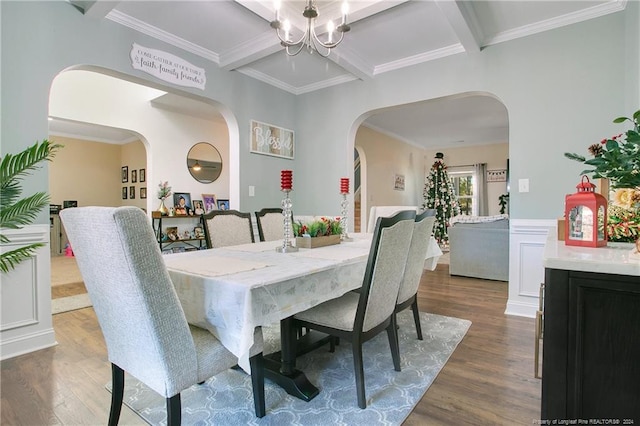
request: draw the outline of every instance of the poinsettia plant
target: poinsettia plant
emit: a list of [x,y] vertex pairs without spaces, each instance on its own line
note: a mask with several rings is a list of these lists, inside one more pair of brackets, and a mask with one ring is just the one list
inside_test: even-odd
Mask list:
[[295,221],[292,223],[292,227],[295,237],[301,237],[307,235],[311,237],[316,237],[334,235],[340,235],[342,232],[342,228],[339,217],[333,218],[322,217],[318,220],[304,224],[300,221]]
[[587,158],[582,155],[574,153],[564,153],[565,157],[580,162],[594,168],[582,171],[581,174],[591,175],[595,178],[605,178],[610,180],[612,188],[640,188],[640,109],[630,117],[619,117],[613,120],[614,123],[622,123],[629,121],[634,126],[629,131],[602,140],[589,146],[588,150],[593,158]]

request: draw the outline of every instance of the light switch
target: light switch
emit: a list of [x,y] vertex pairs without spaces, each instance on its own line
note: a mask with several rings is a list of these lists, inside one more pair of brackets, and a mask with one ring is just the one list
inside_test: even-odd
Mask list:
[[249,186],[249,197],[254,197],[255,195],[255,186]]
[[519,182],[519,191],[520,193],[524,193],[529,192],[529,179],[519,179],[518,184]]

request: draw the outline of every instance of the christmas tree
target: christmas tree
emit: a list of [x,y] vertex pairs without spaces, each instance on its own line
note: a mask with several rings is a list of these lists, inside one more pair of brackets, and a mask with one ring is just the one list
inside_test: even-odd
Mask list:
[[436,209],[436,219],[433,230],[434,236],[439,245],[444,246],[448,245],[448,234],[449,218],[460,214],[460,209],[455,195],[452,189],[453,185],[449,177],[443,160],[444,156],[442,153],[436,153],[436,159],[430,170],[429,176],[427,177],[423,193],[424,201],[422,207],[424,209]]

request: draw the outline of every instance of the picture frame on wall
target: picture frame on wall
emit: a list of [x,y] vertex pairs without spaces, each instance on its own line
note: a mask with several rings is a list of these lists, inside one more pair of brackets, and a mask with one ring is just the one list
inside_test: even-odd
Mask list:
[[270,124],[257,121],[251,119],[250,126],[250,152],[253,153],[278,157],[294,160],[294,131]]
[[139,171],[139,181],[140,183],[144,183],[146,180],[146,170],[143,168],[142,167]]
[[129,198],[131,199],[135,199],[135,186],[130,186],[129,189]]
[[175,211],[175,215],[188,215],[192,212],[191,193],[183,193],[177,192],[173,194],[173,199]]
[[147,188],[145,187],[141,187],[140,190],[140,198],[142,199],[146,199],[147,197]]
[[131,183],[137,183],[137,169],[136,171],[135,169],[131,171]]
[[216,198],[215,194],[202,194],[203,203],[205,214],[217,209],[217,205]]
[[217,202],[217,206],[219,210],[229,210],[230,208],[228,199],[218,199]]
[[122,186],[122,199],[124,200],[128,199],[128,189],[125,185],[123,188]]
[[498,169],[494,170],[487,170],[486,174],[486,178],[487,182],[506,182],[507,180],[507,169]]
[[128,178],[128,166],[123,166],[121,170],[122,178],[122,183],[127,183],[129,179]]
[[394,190],[398,190],[403,191],[405,190],[405,176],[401,174],[395,174],[394,183]]

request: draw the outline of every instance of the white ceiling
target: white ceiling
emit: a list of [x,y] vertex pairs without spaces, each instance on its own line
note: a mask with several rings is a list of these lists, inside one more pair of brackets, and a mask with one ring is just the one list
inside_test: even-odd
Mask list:
[[[479,54],[485,47],[623,10],[627,0],[583,1],[573,0],[551,1],[529,1],[383,0],[349,0],[349,23],[351,28],[340,45],[326,58],[304,51],[294,57],[287,57],[269,23],[274,17],[273,1],[241,0],[191,1],[104,1],[70,0],[88,19],[113,21],[202,57],[201,66],[207,61],[231,72],[236,71],[294,94],[306,93],[358,79],[370,80],[386,72],[456,54]],[[419,146],[444,148],[454,143],[460,146],[508,141],[508,120],[506,108],[490,97],[471,97],[419,103],[382,111],[367,119],[365,125]],[[301,12],[307,2],[283,0],[280,14],[292,21],[294,35],[306,24]],[[320,13],[317,26],[324,29],[327,19],[339,20],[342,0],[316,1]]]

